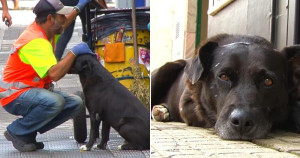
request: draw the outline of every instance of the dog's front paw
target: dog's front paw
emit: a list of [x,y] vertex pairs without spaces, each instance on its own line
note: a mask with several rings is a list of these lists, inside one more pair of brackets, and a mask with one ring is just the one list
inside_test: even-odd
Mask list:
[[91,149],[88,149],[86,145],[82,145],[80,148],[81,153],[82,152],[85,151],[89,151]]
[[164,106],[162,105],[156,105],[154,106],[153,107],[152,112],[152,116],[154,119],[154,120],[162,122],[165,122],[170,120],[170,117],[168,109]]

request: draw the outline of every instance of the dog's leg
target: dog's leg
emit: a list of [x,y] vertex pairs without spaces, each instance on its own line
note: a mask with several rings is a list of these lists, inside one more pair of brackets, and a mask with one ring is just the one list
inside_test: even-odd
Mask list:
[[110,127],[111,127],[110,124],[104,121],[102,121],[102,126],[101,137],[101,141],[99,145],[96,146],[100,149],[106,149],[107,143],[109,139]]
[[[199,117],[203,115],[200,115],[198,116],[196,112],[200,112],[198,108],[197,110],[197,106],[196,104],[192,98],[192,94],[190,90],[186,87],[180,99],[179,105],[180,113],[181,118],[182,118],[187,125],[192,126],[196,126],[205,127],[209,122],[208,123],[206,119]],[[203,116],[205,116],[204,114]]]
[[96,114],[96,118],[97,122],[96,120],[97,124],[95,128],[95,134],[96,138],[99,138],[99,129],[101,121],[101,119],[99,115],[99,113]]
[[[94,132],[95,140],[94,142],[98,142],[99,134],[99,129],[101,121],[101,119],[99,115],[99,113],[97,113],[96,116],[96,123],[98,124],[96,124]],[[93,147],[93,149],[97,149],[98,147],[96,143]]]
[[85,145],[80,147],[81,150],[87,150],[89,151],[93,145],[97,138],[98,137],[97,134],[99,135],[99,130],[100,120],[97,120],[96,118],[96,114],[90,114],[90,125],[91,123],[90,131],[90,135],[88,143]]

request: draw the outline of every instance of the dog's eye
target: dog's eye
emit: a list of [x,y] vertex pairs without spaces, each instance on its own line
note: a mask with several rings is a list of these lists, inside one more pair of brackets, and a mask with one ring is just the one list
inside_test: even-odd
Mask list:
[[269,86],[268,87],[272,85],[273,85],[273,80],[269,78],[266,78],[264,81],[265,86]]
[[230,80],[229,79],[229,78],[226,74],[222,74],[221,76],[220,74],[220,79],[226,81]]

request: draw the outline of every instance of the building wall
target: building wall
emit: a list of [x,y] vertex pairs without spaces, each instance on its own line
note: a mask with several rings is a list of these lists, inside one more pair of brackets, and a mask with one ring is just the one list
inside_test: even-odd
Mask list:
[[196,37],[197,17],[197,2],[196,0],[194,1],[189,1],[187,5],[188,5],[187,12],[187,20],[186,24],[187,24],[186,28],[185,49],[185,53],[184,58],[186,58],[191,57],[194,53],[195,48],[197,44],[195,43]]
[[208,7],[208,1],[206,0],[202,0],[201,18],[201,24],[200,28],[201,26],[200,33],[200,41],[197,45],[196,43],[197,47],[199,44],[200,43],[204,41],[206,41],[207,37],[208,25],[208,17],[207,13]]
[[150,59],[151,57],[150,67],[151,71],[159,67],[168,61],[171,61],[173,43],[174,19],[174,5],[175,1],[163,0],[151,0],[150,3],[150,13],[151,11],[150,18],[150,42],[151,40],[150,47]]
[[186,1],[180,0],[151,0],[150,3],[151,10],[150,19],[150,29],[151,37],[150,35],[151,47],[150,49],[151,53],[151,71],[161,66],[167,62],[185,58],[189,56],[194,51],[195,47],[196,24],[197,10],[197,0],[190,0]]
[[214,35],[222,33],[237,34],[243,34],[258,35],[263,37],[267,39],[267,40],[271,40],[271,33],[272,11],[272,0],[235,0],[216,14],[212,16],[210,14],[208,17],[208,37],[214,36]]
[[275,36],[275,40],[274,42],[276,47],[280,50],[286,46],[290,46],[295,44],[299,44],[297,40],[295,35],[298,30],[299,32],[299,27],[296,26],[296,16],[297,18],[296,12],[297,14],[296,1],[298,0],[289,0],[283,1],[277,0],[277,6],[276,13],[277,11],[276,20]]

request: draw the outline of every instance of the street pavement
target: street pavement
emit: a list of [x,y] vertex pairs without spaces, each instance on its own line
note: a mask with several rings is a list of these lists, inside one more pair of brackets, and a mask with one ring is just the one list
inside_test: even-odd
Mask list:
[[[39,158],[59,158],[63,157],[68,158],[83,158],[106,157],[143,158],[150,158],[150,150],[138,151],[134,150],[124,151],[118,149],[119,145],[123,144],[124,140],[113,128],[110,133],[110,139],[108,143],[107,150],[94,149],[91,151],[80,152],[79,147],[85,143],[80,144],[75,141],[73,130],[73,121],[69,120],[56,128],[45,133],[37,136],[37,141],[41,141],[45,144],[45,148],[42,150],[38,150],[34,152],[26,152],[22,153],[17,151],[12,145],[12,143],[6,140],[3,134],[7,126],[18,117],[8,113],[2,108],[0,108],[0,158],[30,158],[34,157]],[[9,52],[12,44],[18,37],[26,27],[34,21],[35,16],[32,11],[32,7],[34,7],[38,0],[20,0],[20,10],[9,10],[10,13],[13,19],[13,25],[10,27],[5,26],[3,22],[0,22],[0,70],[3,70],[4,66],[9,55]],[[54,84],[56,89],[70,93],[76,92],[81,90],[81,85],[77,75],[71,75],[67,74],[64,78]],[[82,28],[81,25],[80,18],[77,18],[73,35],[65,51],[66,52],[81,41]],[[13,8],[12,1],[8,1],[9,8]],[[89,120],[87,117],[87,123],[88,135],[89,133]],[[2,10],[0,10],[0,14],[2,15]]]
[[262,139],[250,141],[234,141],[222,140],[214,133],[213,129],[205,129],[197,127],[186,126],[184,123],[174,122],[170,122],[166,123],[153,121],[151,123],[151,158],[169,157],[176,158],[188,157],[191,158],[209,158],[259,158],[297,158],[300,154],[300,136],[299,134],[283,131],[277,131],[270,133],[266,139]]

